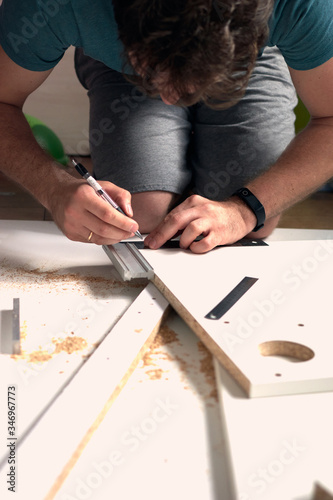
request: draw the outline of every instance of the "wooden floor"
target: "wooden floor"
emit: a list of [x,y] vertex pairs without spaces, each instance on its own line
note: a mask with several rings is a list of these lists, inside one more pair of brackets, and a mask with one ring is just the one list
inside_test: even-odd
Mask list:
[[317,192],[305,200],[297,204],[285,212],[282,216],[279,223],[279,227],[288,228],[321,229],[333,229],[333,192]]
[[[333,229],[333,192],[317,192],[305,200],[299,203],[284,213],[280,220],[279,227],[301,228],[312,229]],[[19,220],[52,220],[51,216],[43,206],[42,206],[27,193],[18,186],[13,183],[0,174],[0,219]],[[84,159],[85,166],[90,167],[89,159]]]

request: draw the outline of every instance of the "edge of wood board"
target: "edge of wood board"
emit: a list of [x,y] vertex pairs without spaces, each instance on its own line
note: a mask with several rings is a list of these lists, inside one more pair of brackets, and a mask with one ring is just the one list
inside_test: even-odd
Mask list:
[[243,390],[248,397],[250,397],[251,391],[251,385],[250,381],[232,360],[225,354],[214,340],[209,336],[205,330],[192,315],[163,282],[156,274],[152,280],[155,285],[165,297],[171,305],[185,322],[194,332],[197,335],[207,348],[217,359],[228,372],[233,377]]
[[158,332],[168,313],[169,309],[167,309],[151,333],[143,347],[140,350],[138,354],[129,367],[128,372],[123,377],[114,391],[106,402],[96,419],[87,431],[71,457],[65,465],[63,470],[56,480],[54,484],[45,499],[46,500],[52,500],[60,489],[62,485],[79,459],[82,453],[92,437],[94,433],[100,425],[114,402],[117,398],[129,379],[139,362],[147,352],[154,340]]

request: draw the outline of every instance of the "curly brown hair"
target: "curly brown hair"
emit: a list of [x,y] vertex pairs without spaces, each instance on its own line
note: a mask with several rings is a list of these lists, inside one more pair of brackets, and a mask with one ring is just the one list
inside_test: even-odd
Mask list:
[[[124,46],[126,59],[140,75],[129,77],[131,81],[143,87],[149,96],[154,96],[166,89],[172,89],[181,97],[177,104],[189,106],[201,101],[213,108],[225,108],[236,103],[243,95],[260,50],[263,46],[268,35],[268,22],[273,8],[274,0],[113,0],[115,15],[119,30],[119,37]],[[156,83],[160,74],[164,76],[163,83]]]

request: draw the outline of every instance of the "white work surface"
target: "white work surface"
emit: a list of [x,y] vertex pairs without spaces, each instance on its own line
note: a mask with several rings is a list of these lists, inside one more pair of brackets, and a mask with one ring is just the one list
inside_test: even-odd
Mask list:
[[[209,357],[196,337],[177,316],[171,314],[167,324],[167,345],[156,346],[149,357],[139,365],[84,451],[56,497],[62,500],[90,498],[102,499],[155,498],[158,491],[158,498],[185,497],[215,499],[228,491],[228,481],[220,481],[224,466],[222,437],[217,400],[214,396],[214,370]],[[88,354],[134,300],[147,282],[121,283],[102,247],[71,242],[64,237],[52,222],[24,222],[0,221],[0,249],[1,275],[0,310],[11,310],[13,297],[19,297],[21,305],[21,324],[26,335],[22,345],[27,353],[52,353],[52,359],[34,364],[26,356],[16,360],[7,355],[0,355],[0,381],[1,387],[0,418],[1,460],[4,456],[7,440],[7,385],[17,386],[17,433],[20,437],[29,429],[23,447],[29,442],[31,422],[37,417],[37,429],[40,415],[55,395],[61,392]],[[52,485],[44,483],[44,479],[61,454],[63,431],[54,420],[49,430],[51,443],[57,437],[56,446],[50,447],[45,439],[40,458],[30,464],[26,464],[26,452],[20,463],[20,446],[17,450],[17,491],[13,497],[25,500],[42,500]],[[87,347],[81,351],[53,353],[52,338],[71,338],[74,332],[75,338],[87,338]],[[6,476],[9,467],[5,460],[0,471],[0,499],[12,498],[13,494],[7,491]],[[71,418],[72,408],[67,407],[63,409],[69,428],[75,428],[76,422]],[[86,398],[84,386],[77,399]],[[108,384],[107,378],[93,383]]]
[[[58,500],[107,499],[127,500],[131,498],[160,499],[252,500],[257,499],[310,500],[314,482],[319,481],[333,490],[333,442],[332,429],[333,395],[328,393],[278,397],[249,400],[223,370],[217,370],[223,383],[219,388],[222,398],[222,420],[214,393],[210,359],[197,338],[177,315],[171,314],[166,326],[170,335],[166,345],[157,346],[139,365],[103,420],[54,498]],[[21,322],[25,320],[28,333],[35,330],[37,339],[27,334],[27,351],[32,352],[49,345],[57,333],[80,336],[89,339],[85,350],[71,354],[64,352],[52,357],[52,362],[28,366],[27,360],[13,360],[4,355],[0,356],[1,384],[0,421],[1,459],[6,441],[6,386],[17,383],[21,386],[17,399],[17,432],[22,433],[62,386],[83,363],[84,357],[105,334],[140,292],[145,283],[120,283],[110,262],[102,249],[93,245],[74,243],[67,240],[51,222],[24,222],[0,221],[0,250],[1,280],[0,309],[10,309],[14,297],[21,298]],[[37,463],[31,463],[30,470],[21,470],[18,451],[17,493],[6,495],[7,463],[0,472],[0,498],[45,499],[42,486],[44,471],[51,467],[58,449],[50,449],[45,441],[44,452]],[[318,231],[277,230],[271,238],[292,239],[332,237],[332,232]],[[58,436],[58,445],[61,449],[62,431],[55,422],[49,432]],[[35,402],[40,394],[39,407],[29,408],[28,393]],[[74,427],[70,408],[63,408],[68,415],[68,426]],[[76,398],[85,398],[85,387]]]

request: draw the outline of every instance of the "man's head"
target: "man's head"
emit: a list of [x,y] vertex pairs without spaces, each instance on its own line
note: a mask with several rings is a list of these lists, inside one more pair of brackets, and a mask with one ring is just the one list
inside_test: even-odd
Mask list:
[[211,106],[222,107],[235,103],[244,93],[259,51],[268,35],[268,22],[273,6],[273,0],[112,0],[119,29],[119,37],[125,48],[125,54],[139,76],[136,81],[144,87],[149,95],[171,95],[173,100],[180,98],[178,104],[189,105],[202,101]]

